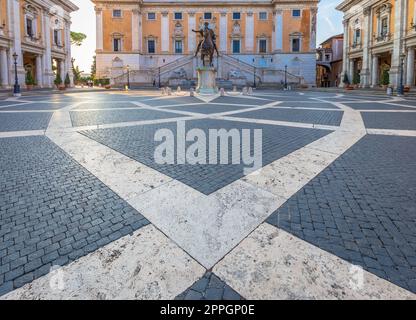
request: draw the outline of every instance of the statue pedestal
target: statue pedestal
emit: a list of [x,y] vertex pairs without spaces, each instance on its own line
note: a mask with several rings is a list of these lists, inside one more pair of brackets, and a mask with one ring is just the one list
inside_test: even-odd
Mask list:
[[196,92],[203,95],[217,94],[218,93],[218,89],[216,85],[216,69],[213,67],[199,67],[198,69],[197,67],[198,81],[198,85],[196,89]]

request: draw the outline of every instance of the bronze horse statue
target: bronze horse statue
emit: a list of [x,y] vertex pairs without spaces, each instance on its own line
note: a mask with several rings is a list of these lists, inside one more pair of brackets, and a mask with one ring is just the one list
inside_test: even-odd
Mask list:
[[209,57],[209,66],[213,66],[213,58],[214,52],[217,52],[218,57],[219,55],[218,50],[215,42],[216,38],[215,34],[213,30],[209,28],[209,26],[208,22],[205,22],[205,26],[204,29],[198,30],[191,30],[194,32],[200,34],[203,39],[199,42],[195,55],[196,56],[197,56],[199,51],[201,51],[201,59],[203,63],[203,66],[205,66],[205,57]]

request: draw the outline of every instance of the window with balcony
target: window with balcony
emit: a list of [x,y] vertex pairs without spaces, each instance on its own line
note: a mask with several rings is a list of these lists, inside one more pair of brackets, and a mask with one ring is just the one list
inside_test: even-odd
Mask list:
[[382,17],[381,24],[381,28],[380,35],[383,37],[387,36],[388,34],[389,29],[388,24],[388,17],[384,17],[383,19]]
[[175,53],[178,54],[182,54],[183,50],[183,44],[182,40],[175,40]]
[[54,29],[53,32],[53,42],[56,46],[60,46],[61,44],[61,34],[60,30],[56,29]]
[[155,41],[154,39],[149,39],[147,43],[148,47],[148,53],[150,53],[154,54],[156,50]]
[[291,46],[292,52],[300,52],[300,39],[298,38],[293,38],[291,41]]
[[267,40],[265,39],[260,39],[259,42],[259,53],[266,53],[267,51]]
[[240,40],[232,40],[232,52],[235,53],[240,53]]
[[113,41],[113,51],[116,52],[120,52],[121,50],[121,38],[114,38]]

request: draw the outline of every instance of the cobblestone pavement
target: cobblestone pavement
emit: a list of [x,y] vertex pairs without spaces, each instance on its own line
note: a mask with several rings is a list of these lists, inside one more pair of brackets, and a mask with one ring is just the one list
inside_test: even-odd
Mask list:
[[35,130],[43,130],[47,129],[52,113],[0,113],[0,132],[14,131]]
[[326,125],[339,126],[342,119],[343,111],[329,111],[307,110],[279,109],[274,109],[270,108],[268,109],[259,110],[247,112],[245,112],[232,115],[236,117],[246,118],[261,119],[270,120],[285,121],[306,123]]
[[[189,96],[185,91],[164,97],[157,91],[112,91],[31,96],[0,100],[0,299],[173,299],[200,300],[284,299],[416,299],[416,118],[416,101],[402,98],[341,93],[256,90],[252,96],[228,91],[224,97]],[[155,164],[154,153],[159,143],[153,137],[158,129],[170,129],[176,142],[177,119],[185,120],[186,129],[201,129],[205,134],[210,129],[262,129],[262,169],[247,175],[242,171],[246,164]],[[55,288],[56,279],[62,279],[62,286]],[[83,126],[101,126],[93,129]]]

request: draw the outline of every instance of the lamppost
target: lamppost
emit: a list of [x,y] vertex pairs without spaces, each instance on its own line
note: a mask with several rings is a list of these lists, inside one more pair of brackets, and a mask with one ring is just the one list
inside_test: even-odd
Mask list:
[[253,69],[254,67],[253,82],[254,83],[253,87],[256,88],[256,71],[255,60],[253,57]]
[[285,65],[285,79],[284,88],[287,89],[287,65]]
[[126,89],[129,90],[130,90],[130,73],[129,75],[130,70],[130,66],[128,65],[126,66],[127,72],[127,85]]
[[400,64],[400,78],[398,90],[398,95],[403,95],[404,93],[403,77],[404,69],[404,64],[405,54],[402,54],[400,57],[401,61]]
[[161,68],[159,65],[158,72],[158,87],[161,88]]
[[17,53],[14,53],[13,55],[15,71],[15,78],[14,91],[13,95],[16,96],[21,96],[20,86],[18,81],[17,66],[17,60],[18,56]]

